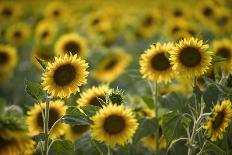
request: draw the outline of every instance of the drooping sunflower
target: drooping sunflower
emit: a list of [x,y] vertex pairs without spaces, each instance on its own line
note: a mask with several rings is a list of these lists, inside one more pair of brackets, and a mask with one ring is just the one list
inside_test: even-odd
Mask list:
[[131,110],[130,109],[126,109],[124,106],[120,105],[112,104],[108,104],[110,105],[105,106],[101,109],[100,109],[96,115],[91,118],[94,123],[91,127],[92,129],[92,133],[93,139],[94,139],[101,142],[105,142],[105,144],[110,146],[113,147],[118,144],[118,145],[122,145],[126,144],[129,139],[131,139],[135,132],[138,126],[137,120],[134,117]]
[[4,129],[0,129],[1,130],[0,135],[0,154],[3,155],[17,155],[22,154],[29,155],[33,153],[34,152],[34,148],[35,142],[25,133],[27,132],[14,130]]
[[109,88],[109,87],[105,85],[102,85],[97,87],[93,86],[93,87],[88,89],[80,94],[80,98],[76,101],[79,107],[80,106],[85,106],[89,105],[100,106],[101,108],[101,105],[99,101],[98,102],[98,98],[103,99],[101,100],[105,101],[106,95],[107,94],[111,93],[112,91],[113,90]]
[[216,64],[215,65],[216,69],[217,67],[220,68],[222,70],[227,71],[225,72],[232,71],[232,66],[231,68],[232,62],[232,41],[228,39],[223,39],[221,40],[217,40],[213,41],[212,45],[214,54],[217,56],[219,56],[226,59],[226,61],[220,62]]
[[87,48],[85,39],[82,38],[82,37],[75,33],[69,33],[64,35],[59,38],[55,45],[55,53],[58,55],[63,55],[71,53],[73,55],[77,54],[78,56],[83,57],[85,56]]
[[145,51],[145,53],[141,55],[140,60],[140,71],[143,77],[143,78],[147,78],[150,80],[155,80],[159,82],[163,81],[166,82],[170,81],[172,78],[174,74],[171,64],[168,58],[168,54],[172,51],[174,47],[173,46],[171,43],[163,44],[158,43],[154,45],[151,45],[151,48]]
[[21,6],[17,3],[13,2],[15,3],[12,3],[8,1],[2,1],[0,4],[0,23],[8,21],[12,21],[18,18],[22,15]]
[[65,133],[65,137],[70,140],[75,142],[75,141],[79,139],[83,136],[90,130],[90,126],[88,125],[72,125],[74,126],[69,126],[67,131]]
[[208,50],[208,45],[203,43],[203,41],[195,38],[191,38],[187,39],[184,39],[180,41],[179,42],[171,53],[170,58],[170,60],[173,65],[173,70],[180,73],[185,76],[188,77],[198,77],[206,73],[209,68],[211,64],[212,56],[211,58],[212,53]]
[[42,78],[42,83],[43,89],[49,93],[51,95],[55,97],[59,97],[61,98],[68,97],[73,93],[79,92],[80,91],[79,87],[87,83],[87,77],[89,73],[87,70],[88,66],[88,64],[83,60],[75,55],[64,55],[66,56],[55,57],[55,61],[53,62],[49,62],[45,72],[43,73]]
[[12,70],[17,65],[18,57],[16,49],[14,47],[7,45],[5,45],[1,44],[0,47],[0,71],[5,71]]
[[93,74],[92,75],[95,79],[106,82],[111,82],[118,78],[123,72],[130,63],[131,61],[131,55],[128,54],[121,49],[113,49],[113,51],[109,53],[104,57],[102,59],[96,66],[97,67],[93,70]]
[[[46,104],[47,103],[40,103],[40,106],[39,104],[35,104],[27,113],[28,115],[26,120],[27,126],[28,124],[29,131],[32,136],[34,136],[38,134],[43,132],[43,127],[44,129],[42,110],[45,110]],[[50,101],[49,116],[49,125],[48,123],[49,130],[55,122],[65,114],[66,110],[67,107],[65,106],[63,101],[61,100],[58,100],[54,101]],[[65,124],[58,124],[54,129],[51,134],[51,137],[54,138],[58,138],[59,136],[63,135],[67,127]]]
[[221,104],[219,103],[215,106],[212,112],[211,116],[209,116],[208,120],[205,125],[204,128],[207,132],[207,134],[211,141],[215,141],[218,139],[223,139],[223,136],[226,130],[226,129],[229,125],[229,123],[232,117],[232,112],[231,101],[229,100],[223,100]]
[[18,23],[16,24],[11,26],[7,29],[6,34],[6,38],[7,42],[11,44],[12,45],[16,45],[18,46],[23,44],[30,36],[31,31],[29,25],[28,25],[25,23]]

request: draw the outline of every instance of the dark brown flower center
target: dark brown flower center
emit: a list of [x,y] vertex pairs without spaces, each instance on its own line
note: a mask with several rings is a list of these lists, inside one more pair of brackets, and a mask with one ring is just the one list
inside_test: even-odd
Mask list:
[[70,84],[76,77],[76,70],[74,66],[70,64],[65,64],[61,66],[56,69],[53,76],[54,80],[55,83],[59,86],[64,86]]
[[217,55],[223,58],[230,59],[231,57],[231,53],[229,49],[225,47],[221,47],[217,50],[216,55]]
[[150,64],[151,62],[151,66],[154,70],[163,71],[169,69],[171,66],[169,61],[167,57],[166,57],[164,52],[160,52],[162,53],[159,53],[153,56],[153,59],[152,57]]
[[104,95],[100,95],[102,96],[94,96],[89,102],[90,106],[91,105],[102,107],[102,106],[99,101],[98,98],[103,100],[105,103],[106,100]]
[[15,31],[14,33],[14,37],[18,39],[20,39],[22,37],[22,33],[19,31]]
[[5,52],[0,51],[0,65],[3,65],[7,63],[9,59],[9,55]]
[[104,68],[105,70],[109,70],[113,68],[117,65],[118,61],[117,59],[111,59],[105,66]]
[[[52,108],[50,108],[49,111],[49,122],[48,124],[49,130],[55,122],[60,118],[60,114],[59,113],[56,109]],[[43,129],[44,126],[43,121],[42,112],[40,112],[37,117],[37,123],[40,128]]]
[[4,10],[3,8],[2,14],[7,17],[10,17],[12,14],[12,10],[9,8],[5,8]]
[[195,67],[201,63],[201,61],[202,57],[200,52],[197,48],[193,47],[188,47],[188,46],[186,47],[182,49],[181,49],[179,57],[180,61],[184,66],[191,67]]
[[222,26],[226,25],[229,21],[229,17],[228,16],[224,16],[222,17],[217,20],[217,24],[220,26]]
[[125,122],[124,118],[120,117],[122,116],[114,115],[114,114],[109,116],[105,119],[104,124],[104,129],[107,133],[112,134],[117,134],[123,131],[126,125]]
[[49,37],[49,32],[48,31],[44,31],[41,35],[42,40],[43,39],[47,38],[48,35]]
[[220,127],[222,124],[224,120],[225,116],[225,115],[224,111],[220,111],[222,112],[218,112],[218,113],[214,120],[212,124],[213,128],[213,129],[217,129],[220,128]]
[[90,126],[88,125],[75,125],[71,127],[72,131],[75,133],[80,134],[84,133],[89,130]]
[[176,34],[177,33],[181,30],[179,26],[174,26],[171,31],[173,33],[171,34]]
[[60,16],[60,11],[58,10],[54,10],[53,13],[54,16],[56,17]]
[[38,51],[36,54],[39,58],[43,60],[50,61],[54,58],[54,53],[52,52],[47,51],[47,52],[42,51]]
[[184,13],[180,10],[175,10],[174,12],[174,16],[177,17],[181,17],[183,14]]
[[100,19],[99,18],[95,18],[92,22],[93,27],[94,25],[98,25],[100,23]]
[[146,27],[150,27],[152,24],[153,26],[153,24],[155,21],[153,17],[149,15],[150,16],[147,16],[144,20],[143,25]]
[[211,17],[213,15],[213,11],[212,8],[208,7],[204,8],[203,12],[204,16],[209,17]]
[[12,144],[16,142],[17,141],[15,141],[12,139],[6,139],[2,137],[0,137],[0,152],[1,150],[1,149],[5,149],[6,147],[11,145]]
[[74,56],[76,53],[77,55],[80,50],[80,45],[77,43],[73,41],[69,41],[71,42],[67,42],[64,46],[65,52],[69,53],[70,51]]

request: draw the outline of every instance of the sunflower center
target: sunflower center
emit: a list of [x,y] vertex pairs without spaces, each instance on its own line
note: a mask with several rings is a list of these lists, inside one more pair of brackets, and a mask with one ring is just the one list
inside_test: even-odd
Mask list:
[[222,47],[217,50],[217,55],[222,57],[228,59],[231,57],[230,50],[229,49],[225,47]]
[[[49,122],[48,124],[49,130],[52,126],[60,117],[59,113],[56,109],[50,108],[49,111]],[[37,118],[37,123],[39,127],[43,129],[44,123],[43,125],[43,121],[42,112],[40,113],[39,114]]]
[[19,31],[15,31],[14,33],[14,37],[19,39],[20,38],[22,37],[22,33]]
[[111,59],[105,66],[104,68],[105,70],[109,70],[113,68],[114,68],[114,67],[118,62],[118,60],[116,59]]
[[8,17],[12,15],[12,10],[8,8],[5,8],[2,12],[3,15]]
[[75,125],[71,127],[72,131],[75,133],[81,134],[87,131],[88,129],[89,131],[89,125]]
[[210,7],[206,7],[203,11],[204,16],[208,17],[212,16],[213,12],[213,11]]
[[1,52],[0,50],[0,65],[6,64],[8,62],[9,58],[8,54],[4,52]]
[[173,33],[171,34],[175,34],[180,31],[180,27],[176,26],[174,27],[173,27],[171,32]]
[[53,13],[54,16],[57,17],[60,15],[60,11],[58,10],[54,10]]
[[55,83],[59,86],[64,86],[70,84],[76,77],[76,70],[74,66],[70,64],[65,64],[61,66],[56,69],[53,76]]
[[100,95],[98,96],[94,96],[89,102],[90,106],[91,105],[102,107],[102,106],[99,101],[98,98],[102,99],[105,103],[106,100],[104,95]]
[[160,53],[155,55],[151,60],[151,66],[154,70],[163,71],[169,69],[171,66],[169,61],[167,57],[166,57],[164,52],[162,52]]
[[183,14],[184,13],[180,10],[175,10],[174,12],[174,16],[177,17],[181,17]]
[[96,25],[100,23],[100,19],[98,18],[97,18],[92,21],[92,25]]
[[48,31],[44,31],[41,35],[42,40],[43,39],[46,38],[49,34],[49,32]]
[[78,53],[80,49],[80,47],[76,42],[72,41],[71,41],[67,43],[66,43],[64,48],[66,52],[70,52],[74,55]]
[[38,52],[37,55],[38,57],[44,60],[49,61],[53,59],[54,58],[54,54],[51,52]]
[[225,117],[224,111],[220,111],[222,112],[218,112],[218,113],[214,120],[212,125],[213,127],[213,129],[218,129],[221,125]]
[[3,139],[5,138],[0,137],[0,149],[3,148],[3,149],[7,146],[9,146],[12,142],[13,144],[13,141],[8,139]]
[[120,117],[122,116],[115,115],[111,115],[107,117],[104,122],[104,129],[107,133],[112,134],[117,134],[123,131],[126,125],[125,122],[124,118]]
[[145,27],[147,27],[151,26],[154,22],[154,18],[151,16],[147,16],[144,21],[143,23]]
[[217,20],[217,24],[220,26],[223,26],[227,24],[229,20],[230,19],[226,16],[224,16],[222,17]]
[[179,57],[181,62],[184,66],[191,67],[195,67],[200,64],[202,58],[200,52],[197,48],[191,47],[186,47],[182,49],[180,53],[180,56]]

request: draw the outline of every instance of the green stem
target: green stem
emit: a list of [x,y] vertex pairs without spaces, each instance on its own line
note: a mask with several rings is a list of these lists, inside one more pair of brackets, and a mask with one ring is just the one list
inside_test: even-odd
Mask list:
[[[158,86],[157,82],[155,82],[154,85],[155,101],[154,99],[155,114],[158,121],[159,121],[158,108],[158,88],[157,90]],[[156,155],[159,155],[159,136],[160,138],[159,133],[159,126],[156,131]]]
[[49,131],[48,127],[49,117],[49,101],[46,101],[45,113],[44,122],[44,155],[48,155],[48,149],[49,137],[49,133],[48,135]]
[[111,155],[111,151],[110,146],[106,147],[108,148],[107,155]]

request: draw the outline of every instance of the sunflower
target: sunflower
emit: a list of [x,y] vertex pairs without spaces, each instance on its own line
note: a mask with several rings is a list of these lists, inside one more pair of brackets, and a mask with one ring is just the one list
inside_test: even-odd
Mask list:
[[11,76],[12,78],[12,71],[10,70],[6,70],[8,71],[0,71],[0,82],[10,78]]
[[6,38],[7,42],[13,45],[22,45],[30,36],[30,27],[25,23],[18,23],[16,24],[11,26],[7,29],[6,34]]
[[59,57],[55,57],[55,61],[53,62],[49,62],[45,72],[43,73],[42,78],[42,83],[43,89],[53,96],[56,97],[62,97],[60,98],[68,97],[73,93],[79,92],[80,91],[79,87],[87,83],[87,77],[89,73],[85,70],[88,68],[88,64],[83,60],[82,59],[77,57],[77,55],[64,55],[66,56]]
[[93,86],[92,88],[88,89],[80,94],[80,98],[76,101],[79,107],[80,106],[85,106],[89,105],[100,106],[101,108],[101,105],[99,101],[98,102],[98,98],[103,99],[101,100],[106,101],[106,94],[108,94],[112,92],[112,88],[111,90],[108,86],[104,85],[102,85],[97,87]]
[[0,71],[5,71],[12,70],[16,66],[18,59],[18,57],[16,49],[8,45],[6,45],[0,44]]
[[3,2],[1,2],[0,5],[0,23],[8,21],[12,21],[20,17],[22,14],[21,10],[22,10],[20,5],[16,3],[12,3],[5,1]]
[[72,141],[75,141],[79,139],[83,136],[89,131],[90,127],[89,125],[72,125],[74,126],[69,126],[67,131],[65,133],[65,138],[66,138]]
[[212,53],[208,51],[208,45],[203,43],[203,42],[204,41],[193,38],[189,38],[191,39],[184,39],[180,41],[179,42],[171,53],[170,58],[170,60],[173,65],[172,69],[178,72],[187,77],[198,77],[206,73],[209,68],[211,64],[212,57],[211,56]]
[[86,42],[82,37],[75,33],[69,33],[64,35],[59,38],[55,45],[55,53],[58,55],[63,55],[71,53],[73,55],[77,54],[78,56],[83,57],[84,57],[85,54],[87,49]]
[[45,44],[51,44],[54,40],[56,36],[58,31],[57,27],[54,22],[53,22],[49,20],[44,20],[40,21],[36,26],[35,31],[35,38],[37,42],[41,42]]
[[[142,139],[142,141],[145,147],[146,147],[152,150],[156,150],[156,146],[157,147],[155,135],[149,135],[151,136],[147,136]],[[165,141],[164,135],[161,135],[159,139],[159,149],[161,150],[166,148],[167,146],[166,139]]]
[[131,61],[131,55],[128,54],[121,49],[113,49],[113,51],[109,53],[101,60],[99,62],[96,67],[93,71],[93,77],[98,80],[107,82],[111,82],[118,78],[126,68],[129,64]]
[[156,80],[159,82],[163,81],[166,82],[170,81],[172,78],[174,74],[173,70],[172,69],[171,64],[168,58],[168,56],[169,52],[173,50],[173,45],[170,43],[166,44],[162,44],[158,43],[154,45],[151,45],[151,48],[145,51],[145,53],[141,55],[140,60],[140,71],[143,77],[143,78],[147,78],[150,80]]
[[[28,124],[29,131],[32,136],[38,135],[38,134],[43,132],[44,125],[43,123],[43,119],[42,110],[45,110],[46,104],[47,103],[39,103],[41,104],[36,104],[27,112],[28,116],[26,120],[27,126]],[[49,114],[49,125],[48,123],[49,130],[55,122],[65,114],[66,110],[67,107],[65,106],[63,101],[61,100],[58,100],[54,101],[50,101]],[[58,124],[54,129],[51,134],[52,139],[53,138],[56,138],[60,136],[65,133],[66,128],[67,128],[65,124]]]
[[0,129],[1,130],[0,135],[0,154],[3,155],[16,155],[23,154],[28,155],[33,153],[34,152],[34,148],[35,142],[23,131],[12,130],[6,129]]
[[217,104],[214,108],[212,112],[211,116],[209,116],[208,120],[204,126],[204,130],[205,128],[207,130],[207,134],[211,141],[215,141],[218,139],[223,139],[223,135],[226,130],[227,126],[228,127],[230,120],[232,117],[232,109],[230,100],[223,100],[221,104],[217,103]]
[[130,139],[131,139],[135,132],[138,126],[137,120],[134,117],[131,110],[129,109],[125,109],[122,105],[110,104],[106,106],[105,106],[101,109],[100,109],[96,115],[91,118],[94,123],[91,127],[92,129],[92,133],[93,139],[98,140],[96,141],[104,142],[108,145],[112,147],[113,147],[117,144],[120,145],[124,145]]
[[155,117],[155,113],[154,110],[152,110],[148,108],[141,108],[140,110],[139,108],[138,114],[142,116],[142,117],[146,117],[150,118]]
[[221,40],[217,40],[213,41],[212,45],[214,54],[217,56],[219,56],[226,59],[226,61],[220,62],[216,64],[215,63],[216,67],[216,68],[220,68],[222,70],[227,71],[225,72],[232,71],[231,64],[232,66],[232,41],[228,39],[223,39]]

